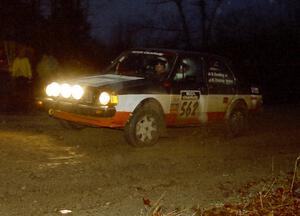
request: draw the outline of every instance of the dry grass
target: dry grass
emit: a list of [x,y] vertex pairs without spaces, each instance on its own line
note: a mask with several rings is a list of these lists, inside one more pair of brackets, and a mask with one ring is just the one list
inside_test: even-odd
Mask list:
[[[144,203],[146,211],[146,216],[217,216],[222,215],[227,216],[259,216],[263,215],[267,216],[284,215],[295,216],[300,215],[300,180],[297,172],[299,167],[300,156],[296,159],[293,173],[288,173],[284,176],[280,176],[259,182],[251,182],[247,184],[239,190],[241,202],[237,203],[230,203],[219,206],[214,206],[204,209],[199,207],[195,207],[190,209],[179,209],[169,212],[165,212],[162,203],[165,193],[151,206],[149,200],[144,200]],[[250,193],[250,190],[263,182],[263,188],[254,194]]]

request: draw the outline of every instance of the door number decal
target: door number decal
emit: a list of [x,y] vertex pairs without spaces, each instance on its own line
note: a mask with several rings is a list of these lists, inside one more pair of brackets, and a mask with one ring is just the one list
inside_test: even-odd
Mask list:
[[180,92],[180,104],[179,117],[184,118],[186,118],[198,116],[199,112],[200,93],[200,91],[186,90]]

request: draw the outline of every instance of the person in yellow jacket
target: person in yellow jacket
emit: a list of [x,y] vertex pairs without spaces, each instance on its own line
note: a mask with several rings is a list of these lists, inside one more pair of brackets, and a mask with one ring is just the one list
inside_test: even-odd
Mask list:
[[31,65],[29,59],[26,55],[26,49],[22,48],[19,52],[17,56],[14,60],[11,69],[11,75],[13,80],[14,90],[15,95],[20,102],[28,102],[28,101],[30,97],[30,86],[32,78],[32,72]]
[[14,59],[12,66],[12,77],[17,79],[18,78],[22,78],[30,80],[32,79],[32,72],[30,62],[28,58],[27,56],[26,58],[26,51],[25,49],[21,49],[18,56]]

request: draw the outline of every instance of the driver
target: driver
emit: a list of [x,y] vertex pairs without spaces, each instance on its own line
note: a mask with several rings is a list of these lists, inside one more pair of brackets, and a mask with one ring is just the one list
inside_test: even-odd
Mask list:
[[154,66],[155,73],[155,77],[160,81],[164,80],[163,79],[167,74],[166,61],[162,59],[157,59]]

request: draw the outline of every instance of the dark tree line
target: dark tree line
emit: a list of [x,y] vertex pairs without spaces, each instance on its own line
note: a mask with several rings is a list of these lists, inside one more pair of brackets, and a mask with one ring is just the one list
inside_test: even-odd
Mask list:
[[55,50],[56,53],[60,55],[69,55],[79,53],[79,49],[87,43],[90,39],[90,27],[87,21],[88,11],[88,2],[81,0],[30,0],[26,1],[18,0],[0,0],[0,23],[1,29],[0,36],[0,40],[11,40],[26,44],[37,50],[45,51],[46,50]]
[[[265,45],[266,50],[275,48],[282,49],[295,49],[299,46],[298,41],[300,17],[299,0],[274,0],[275,7],[262,10],[254,5],[248,5],[241,9],[221,14],[225,0],[146,0],[150,7],[163,8],[173,6],[174,11],[153,11],[155,15],[151,17],[137,15],[136,19],[129,20],[121,19],[117,23],[111,34],[112,42],[111,46],[118,47],[124,49],[136,46],[155,46],[159,47],[193,49],[199,50],[219,47],[226,52],[236,45],[242,49],[254,49],[253,56],[262,51],[258,49]],[[14,40],[27,43],[39,49],[49,47],[63,54],[70,54],[79,53],[78,49],[90,46],[94,42],[90,35],[91,28],[88,22],[89,8],[88,0],[0,0],[0,23],[1,29],[0,40]]]
[[246,64],[250,70],[239,70],[247,77],[259,77],[260,83],[264,90],[265,98],[266,102],[279,101],[297,101],[300,94],[300,77],[298,73],[300,66],[299,52],[300,48],[300,1],[283,1],[279,0],[272,5],[261,10],[254,5],[234,11],[221,18],[216,25],[216,41],[215,46],[221,48],[221,52],[226,54],[233,58],[240,63]]
[[[242,71],[243,75],[258,76],[261,82],[265,87],[267,92],[272,92],[277,85],[286,92],[300,92],[300,83],[296,82],[300,79],[296,72],[299,68],[300,32],[300,0],[274,0],[272,5],[267,1],[263,1],[260,5],[253,3],[234,10],[225,10],[227,1],[221,0],[145,0],[148,6],[148,10],[153,10],[152,15],[142,14],[132,14],[137,18],[125,19],[120,19],[111,30],[111,43],[104,49],[101,42],[90,37],[91,27],[88,22],[89,10],[89,0],[0,0],[0,40],[14,40],[22,43],[26,43],[38,50],[52,50],[60,57],[90,58],[95,62],[114,57],[120,51],[133,47],[146,47],[173,48],[206,51],[228,56],[240,64],[251,66],[250,72]],[[100,4],[111,4],[106,1],[99,1]],[[99,8],[99,13],[107,8]]]
[[[147,17],[143,17],[143,22],[139,16],[139,22],[135,23],[135,34],[131,36],[131,46],[135,46],[133,37],[143,37],[143,45],[150,47],[174,48],[205,51],[220,54],[230,57],[238,67],[241,79],[260,84],[263,88],[266,97],[266,101],[279,100],[286,101],[297,99],[300,95],[300,76],[298,75],[300,66],[299,52],[300,48],[300,1],[296,0],[275,0],[271,3],[267,1],[263,1],[259,4],[251,3],[235,10],[224,10],[226,1],[220,0],[148,0],[149,5],[156,5],[156,11],[158,15],[151,18]],[[172,11],[163,9],[167,7],[173,8]]]
[[[77,52],[76,48],[81,48],[90,38],[90,27],[87,21],[88,9],[87,1],[79,0],[50,0],[50,13],[47,19],[47,30],[49,41],[55,46],[55,50],[60,50],[66,52]],[[44,36],[47,37],[47,35]]]
[[15,0],[0,0],[0,27],[1,25],[0,39],[9,39],[26,42],[29,42],[36,37],[39,26],[41,26],[43,19],[40,12],[40,1],[36,0],[27,1]]

